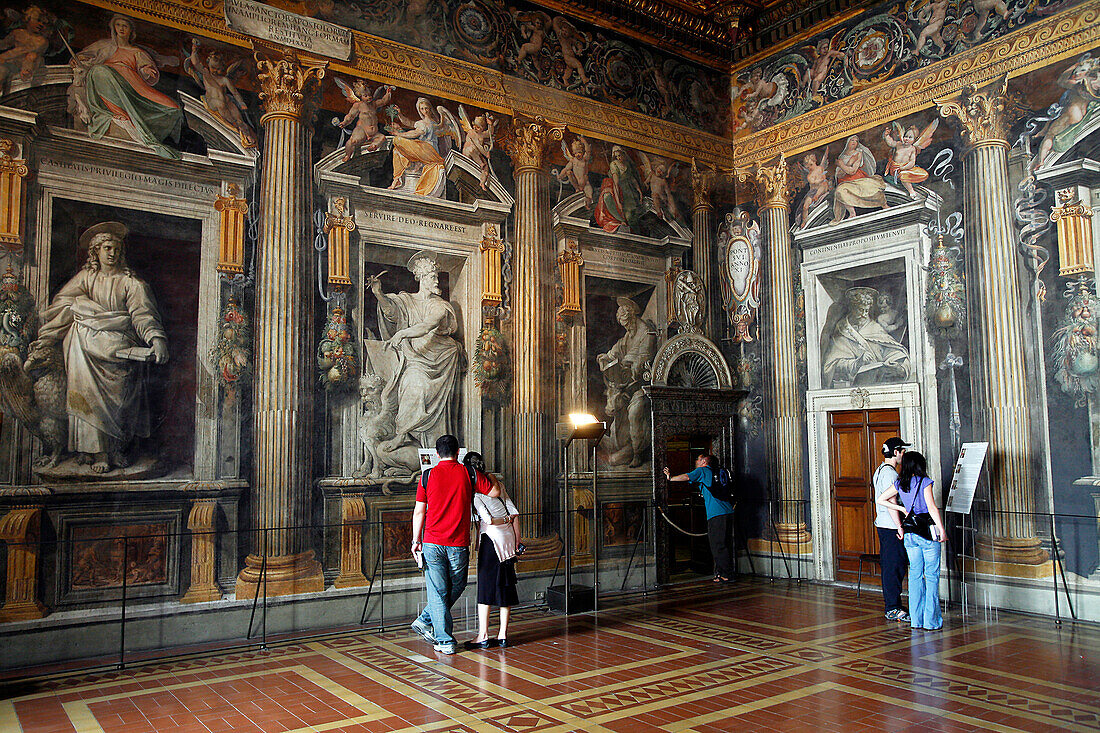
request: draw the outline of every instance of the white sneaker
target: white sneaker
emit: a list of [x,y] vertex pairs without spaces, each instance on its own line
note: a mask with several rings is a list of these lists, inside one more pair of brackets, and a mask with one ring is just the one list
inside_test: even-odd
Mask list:
[[417,618],[410,626],[412,630],[419,634],[430,643],[436,644],[436,640],[434,636],[434,631],[432,626],[423,622],[420,618]]
[[452,655],[456,653],[456,645],[453,643],[437,643],[433,645],[433,649],[437,652],[448,655]]

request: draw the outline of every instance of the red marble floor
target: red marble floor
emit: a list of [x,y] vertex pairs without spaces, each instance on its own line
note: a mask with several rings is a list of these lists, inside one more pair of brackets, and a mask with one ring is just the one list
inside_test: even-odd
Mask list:
[[815,585],[744,581],[720,588],[704,583],[618,601],[598,616],[567,618],[532,609],[518,612],[511,635],[517,647],[440,656],[407,629],[300,642],[262,652],[220,654],[105,673],[46,677],[0,689],[0,731],[212,732],[335,731],[610,731],[629,733],[648,731],[1063,731],[1100,730],[1100,628],[1003,613],[995,623],[948,614],[941,632],[917,632],[883,619],[878,595]]

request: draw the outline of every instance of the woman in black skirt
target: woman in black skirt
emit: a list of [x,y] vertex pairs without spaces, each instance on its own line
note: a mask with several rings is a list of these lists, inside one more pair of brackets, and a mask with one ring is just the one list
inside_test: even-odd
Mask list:
[[[479,525],[478,581],[477,594],[479,630],[476,640],[464,642],[467,649],[483,649],[508,646],[507,632],[511,606],[518,604],[517,581],[515,566],[520,534],[518,511],[501,486],[501,498],[493,498],[474,492],[474,508]],[[495,485],[500,480],[486,472],[483,458],[478,452],[466,453],[464,463],[468,468],[485,473]],[[500,625],[497,639],[489,638],[489,616],[492,605],[500,608]]]

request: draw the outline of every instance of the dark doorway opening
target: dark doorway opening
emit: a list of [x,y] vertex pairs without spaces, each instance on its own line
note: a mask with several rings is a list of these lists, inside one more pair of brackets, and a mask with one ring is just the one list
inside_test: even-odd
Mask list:
[[[702,575],[713,575],[713,563],[706,534],[707,523],[704,504],[698,485],[688,482],[669,482],[667,497],[668,517],[679,529],[670,526],[669,541],[669,566],[670,578],[675,581],[690,580]],[[669,436],[666,442],[666,463],[672,476],[692,471],[699,455],[713,452],[713,437],[696,433]]]

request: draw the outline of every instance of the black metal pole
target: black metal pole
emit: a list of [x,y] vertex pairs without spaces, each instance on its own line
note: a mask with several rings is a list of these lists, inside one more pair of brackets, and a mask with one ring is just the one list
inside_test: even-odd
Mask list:
[[384,549],[383,545],[384,529],[384,525],[380,516],[378,522],[379,554],[379,569],[380,595],[380,622],[379,631],[385,631],[385,596],[384,573]]
[[269,528],[265,527],[263,531],[263,553],[261,569],[261,580],[263,591],[263,604],[261,624],[262,632],[261,649],[267,650],[267,635],[266,631],[267,609],[267,577],[266,573],[267,567],[268,543],[268,536]]
[[123,536],[122,579],[121,613],[120,622],[119,659],[117,666],[120,670],[125,668],[125,640],[126,618],[128,561],[128,536]]

